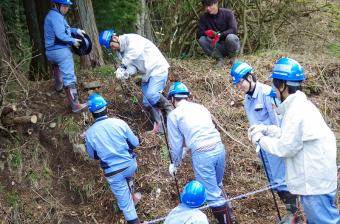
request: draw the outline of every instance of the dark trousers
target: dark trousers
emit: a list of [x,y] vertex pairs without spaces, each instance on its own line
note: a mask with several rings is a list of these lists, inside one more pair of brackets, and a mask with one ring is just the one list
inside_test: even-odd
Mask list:
[[215,46],[211,46],[211,43],[212,39],[208,37],[204,36],[201,36],[198,41],[204,52],[208,55],[215,58],[232,57],[238,54],[240,50],[240,41],[237,35],[233,34],[228,34],[225,40],[220,40]]

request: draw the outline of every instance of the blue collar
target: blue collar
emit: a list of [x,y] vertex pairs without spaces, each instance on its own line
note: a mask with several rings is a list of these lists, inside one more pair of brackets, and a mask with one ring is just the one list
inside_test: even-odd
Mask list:
[[100,117],[95,120],[94,123],[96,123],[96,122],[104,120],[108,118],[108,116],[106,115],[101,117]]

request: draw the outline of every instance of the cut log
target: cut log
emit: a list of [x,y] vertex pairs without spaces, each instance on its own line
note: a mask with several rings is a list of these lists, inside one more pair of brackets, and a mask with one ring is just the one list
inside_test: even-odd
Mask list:
[[85,90],[90,90],[94,89],[99,88],[101,87],[101,83],[98,81],[94,81],[90,82],[84,82],[83,85]]
[[36,115],[33,115],[29,116],[24,116],[11,118],[9,117],[5,117],[2,121],[3,124],[5,125],[22,124],[28,124],[32,123],[33,124],[37,123],[37,119],[38,120]]
[[3,108],[1,116],[5,116],[10,113],[13,112],[17,111],[16,105],[14,104],[10,104],[12,105],[8,105]]

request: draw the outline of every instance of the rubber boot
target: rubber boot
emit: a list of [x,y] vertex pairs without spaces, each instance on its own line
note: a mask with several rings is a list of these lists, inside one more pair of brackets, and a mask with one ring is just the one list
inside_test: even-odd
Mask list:
[[71,106],[72,112],[77,113],[78,113],[87,108],[87,104],[85,103],[83,104],[79,103],[79,101],[76,87],[74,86],[76,85],[73,85],[65,87],[65,90],[66,94]]
[[162,121],[163,117],[161,112],[160,109],[156,108],[157,107],[152,107],[150,113],[151,111],[151,119],[153,122],[153,129],[149,131],[146,132],[149,134],[160,134],[160,135],[164,134],[164,130],[162,125]]
[[283,217],[281,221],[277,223],[284,224],[289,224],[302,223],[302,221],[301,217],[299,217],[297,213],[298,211],[298,199],[297,195],[291,194],[290,192],[286,191],[279,191],[278,194],[281,200],[285,205],[287,211],[287,215]]
[[127,223],[130,224],[141,224],[140,220],[137,218],[133,220],[128,220]]
[[226,203],[225,205],[217,207],[211,207],[211,210],[214,216],[217,221],[218,224],[237,224],[237,221],[232,219],[231,216],[232,216],[231,213],[232,213],[231,208],[228,207]]
[[52,69],[54,80],[55,89],[57,92],[61,92],[63,89],[63,84],[62,75],[61,77],[59,66],[55,64],[52,64]]
[[174,109],[172,105],[168,99],[163,95],[161,93],[160,98],[160,99],[156,105],[160,110],[164,111],[166,116],[168,116],[169,113]]
[[131,193],[134,204],[136,206],[141,199],[142,198],[142,194],[139,192],[135,192],[134,184],[132,176],[131,178],[127,178],[127,181],[130,192]]

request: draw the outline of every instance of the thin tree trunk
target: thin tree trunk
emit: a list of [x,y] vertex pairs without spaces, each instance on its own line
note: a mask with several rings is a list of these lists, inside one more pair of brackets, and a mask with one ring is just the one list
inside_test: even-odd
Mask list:
[[34,0],[24,0],[23,3],[25,11],[26,19],[31,40],[32,44],[32,57],[30,65],[29,76],[28,75],[29,80],[34,80],[47,79],[49,78],[48,73],[48,63],[45,57],[44,50],[44,43],[42,37],[43,36],[42,32],[43,30],[41,24],[39,24],[38,15],[38,10],[42,8],[40,6],[44,3],[39,2],[39,6],[38,8]]
[[92,41],[92,50],[90,54],[81,57],[81,59],[80,64],[81,68],[94,68],[92,67],[100,66],[104,64],[102,48],[99,44],[98,39],[98,32],[95,20],[92,3],[91,0],[75,0],[75,2],[77,6],[76,18],[79,18],[80,26],[84,31],[88,34]]
[[[0,9],[0,115],[1,117],[4,102],[5,88],[6,81],[8,78],[9,74],[9,70],[4,61],[10,61],[11,55],[8,39],[6,33],[4,20],[2,15],[1,8]],[[0,128],[2,127],[1,120],[0,121]]]
[[147,38],[152,41],[154,41],[153,35],[152,34],[152,30],[149,13],[148,12],[148,8],[146,2],[146,0],[140,0],[140,5],[141,9],[140,12],[137,16],[137,34],[141,35]]

